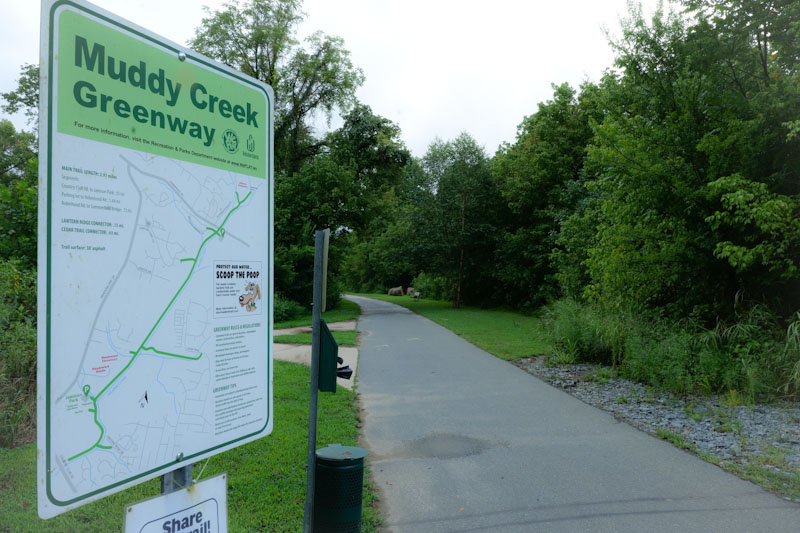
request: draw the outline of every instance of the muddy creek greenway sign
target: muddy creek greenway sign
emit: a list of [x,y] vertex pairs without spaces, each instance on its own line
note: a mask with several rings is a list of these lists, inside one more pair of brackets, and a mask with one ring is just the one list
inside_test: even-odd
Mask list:
[[273,94],[269,87],[82,1],[44,0],[42,14],[39,246],[38,484],[39,515],[45,518],[266,435],[272,431],[272,132]]

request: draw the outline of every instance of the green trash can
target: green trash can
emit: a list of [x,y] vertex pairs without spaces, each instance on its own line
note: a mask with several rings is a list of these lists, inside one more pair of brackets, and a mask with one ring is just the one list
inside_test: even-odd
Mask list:
[[363,475],[364,469],[364,459],[367,455],[367,451],[361,448],[333,444],[316,451],[316,467],[314,499],[314,532],[359,533],[361,528]]

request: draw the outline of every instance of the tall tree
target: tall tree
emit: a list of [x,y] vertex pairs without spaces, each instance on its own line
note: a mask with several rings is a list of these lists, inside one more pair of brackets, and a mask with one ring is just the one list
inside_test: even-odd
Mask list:
[[734,303],[743,299],[767,304],[786,316],[793,311],[800,289],[798,266],[799,235],[791,221],[799,215],[800,151],[793,124],[797,114],[798,79],[796,65],[780,56],[799,57],[797,39],[777,37],[772,30],[786,24],[785,15],[797,9],[788,3],[733,0],[701,5],[714,7],[713,16],[699,9],[700,2],[686,2],[695,11],[695,20],[658,11],[649,23],[637,9],[623,25],[622,38],[615,43],[617,74],[604,82],[603,105],[605,118],[595,129],[587,158],[588,186],[597,202],[587,214],[597,230],[585,260],[592,279],[588,293],[609,302],[657,308],[678,317],[692,316],[711,323],[734,313]]
[[328,136],[327,143],[330,148],[331,157],[340,165],[352,169],[356,186],[356,195],[352,199],[359,214],[358,220],[354,220],[350,229],[361,232],[367,230],[367,226],[385,227],[385,201],[384,196],[401,182],[403,170],[411,156],[401,139],[399,126],[388,119],[374,114],[369,106],[358,103],[344,117],[344,124]]
[[415,230],[418,213],[431,203],[433,195],[427,176],[417,158],[410,158],[402,168],[399,183],[376,198],[370,205],[368,221],[362,228],[350,234],[346,243],[348,251],[343,270],[349,287],[363,291],[384,291],[388,287],[400,285],[407,286],[426,264],[427,257],[420,251],[425,247]]
[[600,199],[595,218],[598,236],[588,253],[587,264],[593,281],[589,293],[608,303],[667,309],[677,316],[716,313],[730,287],[735,285],[730,272],[711,255],[712,237],[705,220],[710,208],[705,190],[708,181],[703,169],[708,162],[696,146],[710,126],[705,114],[716,98],[708,80],[691,69],[691,44],[687,42],[687,23],[682,17],[657,11],[651,22],[646,21],[639,7],[623,22],[621,39],[613,43],[619,77],[606,80],[604,96],[605,117],[588,149],[587,170],[593,179],[587,185]]
[[697,148],[708,157],[708,190],[713,210],[707,218],[714,235],[714,255],[728,263],[735,272],[738,288],[746,297],[769,304],[786,316],[795,313],[800,295],[800,235],[796,221],[800,214],[800,105],[800,70],[797,65],[800,54],[800,3],[784,0],[713,0],[702,3],[693,0],[684,2],[696,18],[690,37],[705,54],[695,53],[695,68],[717,82],[714,88],[721,100],[711,116],[719,121],[703,137]]
[[491,175],[488,159],[483,148],[467,133],[461,133],[454,141],[444,142],[438,139],[431,144],[423,159],[423,166],[429,177],[434,193],[431,201],[424,204],[416,212],[414,237],[424,243],[427,267],[435,271],[430,273],[440,275],[451,279],[453,307],[460,307],[462,300],[474,302],[491,294],[491,270],[486,266],[492,264],[497,230],[497,212],[499,204],[499,196]]
[[404,237],[408,225],[403,223],[402,209],[403,198],[397,192],[397,188],[402,186],[406,166],[412,159],[401,139],[399,126],[388,119],[374,114],[369,106],[358,103],[344,117],[344,124],[337,130],[329,135],[327,140],[331,156],[338,164],[352,169],[355,186],[354,194],[351,200],[355,209],[355,216],[341,245],[348,247],[343,272],[351,287],[368,290],[381,290],[388,285],[407,284],[413,276],[409,258],[405,252]]
[[39,88],[39,66],[32,64],[23,64],[20,68],[20,76],[17,82],[17,87],[15,90],[0,94],[5,103],[0,108],[5,113],[12,114],[23,112],[27,119],[27,124],[31,126],[32,122],[35,128],[38,124]]
[[[352,198],[356,195],[356,186],[352,170],[338,165],[329,155],[320,155],[305,162],[300,171],[291,176],[280,174],[276,176],[275,191],[276,210],[275,215],[275,267],[276,289],[286,297],[302,304],[308,304],[312,293],[313,271],[313,234],[316,229],[330,228],[334,231],[333,240],[338,237],[337,233],[343,227],[348,227],[356,215],[353,208]],[[334,278],[338,269],[338,257],[332,256],[329,260],[329,275]],[[331,282],[328,287],[335,290],[336,284]]]
[[207,13],[189,45],[198,51],[271,85],[275,91],[275,128],[276,170],[290,175],[300,170],[304,161],[321,150],[322,142],[313,138],[311,120],[317,112],[329,117],[335,108],[346,108],[354,102],[355,91],[364,81],[363,73],[352,64],[342,39],[317,32],[305,40],[305,48],[296,39],[296,26],[304,19],[299,0],[248,0],[243,3],[234,0],[221,10]]
[[550,256],[556,245],[559,223],[574,206],[574,192],[583,164],[585,147],[592,135],[589,123],[590,116],[576,96],[576,91],[566,84],[555,86],[553,100],[539,104],[538,112],[524,119],[518,127],[517,140],[513,145],[506,144],[501,146],[494,158],[492,168],[500,191],[509,209],[505,218],[503,239],[498,248],[496,274],[503,286],[502,290],[508,304],[532,307],[540,305],[555,294],[556,286]]

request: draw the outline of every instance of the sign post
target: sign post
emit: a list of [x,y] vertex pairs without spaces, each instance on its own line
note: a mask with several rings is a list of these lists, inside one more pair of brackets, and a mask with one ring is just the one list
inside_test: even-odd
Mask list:
[[324,313],[327,309],[327,281],[328,259],[328,254],[330,238],[330,228],[323,229],[322,264],[322,277],[321,300],[320,310]]
[[313,502],[315,490],[316,448],[319,374],[319,364],[321,336],[321,329],[320,329],[324,273],[323,269],[325,245],[325,231],[318,229],[315,233],[315,247],[313,293],[312,314],[312,332],[311,371],[309,387],[310,392],[309,401],[309,423],[307,461],[307,489],[304,507],[304,533],[310,533],[313,528],[314,519],[313,514]]
[[268,86],[81,0],[43,0],[42,9],[39,196],[38,479],[39,516],[47,518],[269,434],[272,429],[273,165],[273,92]]

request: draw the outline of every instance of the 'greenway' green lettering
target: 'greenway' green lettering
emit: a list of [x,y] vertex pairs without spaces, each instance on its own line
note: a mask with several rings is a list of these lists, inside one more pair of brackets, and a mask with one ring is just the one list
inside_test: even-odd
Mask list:
[[149,122],[152,126],[164,129],[166,125],[173,133],[185,134],[202,141],[207,148],[213,141],[215,129],[195,122],[186,120],[157,110],[149,109],[141,105],[131,105],[128,101],[105,94],[97,94],[97,89],[93,84],[87,81],[77,81],[73,87],[73,96],[78,104],[88,109],[99,108],[101,112],[106,112],[111,108],[118,117],[126,119],[131,117],[136,121],[143,124]]

